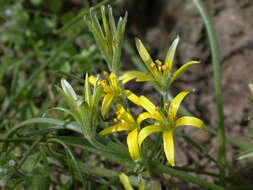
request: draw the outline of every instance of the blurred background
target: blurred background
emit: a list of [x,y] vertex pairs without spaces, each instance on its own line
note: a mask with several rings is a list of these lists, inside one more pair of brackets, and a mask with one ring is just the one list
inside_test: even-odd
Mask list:
[[[84,78],[85,72],[96,73],[107,69],[93,38],[83,20],[83,16],[89,11],[89,7],[95,6],[103,1],[88,0],[0,0],[0,101],[1,107],[0,111],[1,129],[2,133],[21,121],[34,117],[41,116],[49,109],[61,104],[60,97],[54,86],[59,84],[61,78],[67,78],[80,92],[82,87],[80,80]],[[195,93],[186,99],[185,106],[198,117],[203,119],[210,128],[216,128],[215,105],[211,59],[208,41],[203,23],[192,1],[186,0],[124,0],[109,0],[113,8],[116,19],[128,11],[128,21],[126,29],[125,47],[123,51],[121,70],[136,69],[134,61],[137,54],[133,41],[135,36],[140,38],[146,46],[154,59],[164,60],[167,49],[174,38],[179,34],[180,42],[175,61],[175,69],[191,59],[199,60],[203,63],[193,67],[174,83],[171,90],[173,95],[183,89],[196,89]],[[213,20],[219,42],[221,57],[223,96],[226,131],[228,135],[243,141],[250,143],[246,137],[252,134],[252,121],[248,120],[248,116],[252,113],[252,105],[249,100],[248,84],[253,82],[253,0],[204,0],[206,5]],[[186,142],[178,140],[176,155],[178,166],[190,165],[196,161],[204,168],[210,171],[217,170],[207,159],[197,156]],[[185,128],[186,133],[208,149],[211,155],[217,156],[217,138],[208,134]],[[239,152],[233,145],[228,145],[227,158],[231,164],[245,172],[245,177],[253,180],[253,176],[247,173],[253,170],[248,167],[249,159],[235,162],[235,155]],[[155,101],[159,100],[157,94],[149,83],[141,84],[142,88],[135,83],[128,86],[138,94],[145,94]],[[51,117],[56,117],[55,112],[50,112]],[[213,181],[212,177],[206,180]]]

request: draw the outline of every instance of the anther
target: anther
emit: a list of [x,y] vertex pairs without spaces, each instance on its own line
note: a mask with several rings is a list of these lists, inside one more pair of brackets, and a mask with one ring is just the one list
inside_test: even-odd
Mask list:
[[108,72],[104,71],[103,73],[107,78],[109,76]]
[[162,62],[159,60],[155,60],[155,62],[158,66],[162,66]]
[[167,66],[166,65],[162,65],[162,69],[163,71],[167,70]]
[[164,105],[166,107],[167,107],[171,104],[169,102],[165,102]]
[[150,66],[153,68],[156,66],[155,63],[151,63]]

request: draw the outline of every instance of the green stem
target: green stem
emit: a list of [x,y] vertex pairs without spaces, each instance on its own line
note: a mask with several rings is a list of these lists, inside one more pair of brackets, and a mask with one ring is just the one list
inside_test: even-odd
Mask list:
[[225,144],[226,146],[226,141],[224,123],[224,116],[222,100],[222,92],[221,81],[220,62],[220,58],[218,45],[216,35],[210,16],[209,16],[204,4],[201,0],[192,0],[197,8],[204,22],[207,31],[208,37],[209,42],[211,50],[212,58],[213,73],[214,79],[215,95],[217,110],[218,133],[219,143],[219,151],[218,160],[221,166],[225,166],[224,167],[220,167],[220,182],[224,185],[225,171],[226,160],[225,156],[226,150]]
[[4,142],[5,143],[16,143],[29,142],[27,143],[32,142],[34,142],[34,139],[30,138],[24,138],[20,137],[22,138],[12,138],[8,139],[4,138],[0,138],[0,143]]
[[158,163],[159,162],[151,161],[147,161],[147,165],[151,171],[152,171],[159,174],[166,173],[179,179],[196,184],[197,184],[203,187],[207,187],[208,189],[217,190],[225,190],[227,189],[218,185],[212,184],[193,176],[189,175],[177,170],[170,167],[165,166]]
[[177,167],[177,166],[173,168],[179,171],[182,171],[195,173],[197,174],[208,175],[214,177],[219,177],[219,175],[211,172],[205,171],[201,169],[190,168],[182,167]]

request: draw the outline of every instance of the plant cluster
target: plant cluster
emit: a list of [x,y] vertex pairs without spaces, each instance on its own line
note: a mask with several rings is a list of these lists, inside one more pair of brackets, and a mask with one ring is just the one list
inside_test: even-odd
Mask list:
[[[20,0],[10,7],[8,3],[3,3],[4,11],[4,23],[15,25],[12,32],[5,30],[0,37],[1,42],[15,53],[23,49],[22,54],[31,50],[32,54],[11,56],[5,48],[2,59],[3,63],[0,67],[0,99],[4,108],[0,111],[1,124],[0,145],[0,187],[8,190],[12,189],[17,190],[24,188],[29,190],[54,188],[64,190],[81,188],[89,190],[96,189],[118,189],[133,190],[137,188],[141,190],[161,190],[165,185],[173,189],[178,189],[173,178],[214,190],[237,189],[245,188],[243,183],[236,185],[242,179],[232,168],[227,165],[225,157],[225,137],[223,112],[220,100],[222,94],[216,93],[219,124],[217,132],[207,127],[201,119],[183,110],[182,101],[195,90],[183,90],[172,97],[170,93],[174,83],[188,68],[201,63],[197,61],[188,61],[176,70],[173,67],[180,36],[176,37],[169,47],[163,61],[154,59],[150,54],[140,39],[135,38],[135,44],[138,55],[134,58],[141,60],[137,64],[138,70],[121,71],[122,49],[133,51],[130,47],[126,47],[124,40],[127,18],[127,13],[116,22],[111,6],[104,6],[114,1],[105,0],[90,9],[82,9],[78,15],[74,16],[69,12],[61,15],[62,4],[55,0],[49,2],[49,7],[54,14],[50,15],[43,12],[37,13],[30,10],[30,15],[24,6],[25,0]],[[199,154],[215,165],[220,172],[216,173],[202,170],[196,164],[196,168],[180,167],[176,164],[175,150],[175,143],[177,138],[182,138]],[[212,157],[203,146],[177,129],[183,126],[190,126],[210,133],[219,136],[219,159]],[[152,101],[149,95],[138,94],[129,88],[129,83],[136,85],[145,82],[150,83],[160,98],[159,102]],[[23,63],[31,60],[40,66],[35,69],[27,68],[32,74],[26,79],[18,80],[18,73],[24,67]],[[239,155],[239,159],[251,156],[253,151],[246,145],[231,138],[231,143],[247,151]],[[215,77],[216,91],[220,90],[218,55],[214,52]],[[30,96],[42,97],[46,94],[52,99],[46,98],[44,102],[39,102],[40,106],[30,100]],[[12,81],[9,89],[5,87],[6,80],[3,76],[9,72],[13,75]],[[50,83],[52,79],[57,85],[39,93],[39,89]],[[201,179],[200,175],[206,175],[215,179],[216,183],[211,183]],[[83,49],[73,42],[76,38],[87,43]],[[42,5],[42,0],[31,0],[31,5],[38,6]],[[193,0],[198,6],[203,11],[201,1]],[[20,34],[16,32],[22,24],[25,28]],[[32,89],[32,84],[37,79],[41,81]],[[52,73],[57,73],[62,79],[52,77]],[[16,21],[18,25],[13,24],[18,13],[21,15]],[[204,16],[210,26],[206,13],[201,12]],[[213,51],[217,51],[214,38]],[[158,178],[162,181],[162,185],[154,179]],[[86,28],[79,24],[84,21]],[[95,38],[96,46],[91,43]],[[16,105],[16,110],[9,108]],[[196,177],[188,173],[198,174]],[[59,30],[58,25],[63,25]],[[94,67],[99,64],[99,68]],[[5,5],[9,6],[8,10]]]

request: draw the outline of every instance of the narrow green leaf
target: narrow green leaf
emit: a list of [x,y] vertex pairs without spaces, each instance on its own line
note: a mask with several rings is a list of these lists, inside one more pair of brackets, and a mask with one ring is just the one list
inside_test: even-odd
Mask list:
[[181,180],[195,184],[199,185],[203,187],[205,187],[212,190],[227,190],[227,189],[221,186],[207,182],[196,177],[194,177],[190,175],[184,173],[170,167],[165,166],[158,163],[159,162],[152,161],[148,161],[148,166],[152,172],[153,171],[156,172],[160,175],[163,173],[165,173],[175,177]]
[[105,36],[110,39],[111,38],[111,34],[109,28],[107,20],[107,14],[106,16],[107,12],[107,8],[105,6],[101,6],[101,12],[102,20],[104,31]]
[[64,112],[69,115],[71,116],[77,121],[80,119],[78,118],[77,118],[75,114],[69,110],[65,108],[57,107],[51,109],[54,110],[58,110]]
[[89,136],[93,135],[91,133],[91,123],[90,116],[91,118],[89,106],[86,102],[84,102],[81,108],[82,110],[82,119],[81,126],[80,126],[84,136],[86,137]]
[[[92,145],[88,140],[78,137],[66,137],[60,136],[62,137],[57,137],[67,144],[73,146],[78,147],[85,150],[105,157],[109,160],[113,162],[119,163],[119,164],[129,168],[133,168],[134,166],[134,164],[132,160],[129,155],[127,148],[123,146],[110,141],[103,137],[99,137],[99,142],[104,145],[104,149],[102,149],[99,147]],[[106,149],[108,150],[103,150]]]
[[239,154],[236,159],[239,160],[251,157],[253,157],[253,148],[250,149],[244,152]]
[[85,87],[84,85],[85,93],[84,91],[85,97],[85,101],[89,104],[87,105],[91,105],[91,97],[90,86],[88,73],[86,73],[85,80]]
[[64,121],[50,118],[33,118],[20,123],[9,130],[7,134],[6,133],[6,138],[8,138],[12,136],[16,131],[26,126],[27,125],[39,123],[42,124],[50,124],[58,126],[62,126],[62,129],[66,129],[66,128],[77,132],[81,132],[80,131],[76,125],[72,125],[68,124],[65,122]]
[[108,8],[109,10],[109,22],[110,28],[112,35],[112,36],[116,35],[116,29],[115,20],[113,14],[112,8],[109,4]]

